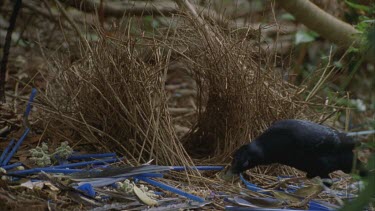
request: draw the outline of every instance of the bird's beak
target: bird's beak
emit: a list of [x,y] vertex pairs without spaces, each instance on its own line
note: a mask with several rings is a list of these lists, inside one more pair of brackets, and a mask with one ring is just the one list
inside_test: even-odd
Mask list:
[[222,179],[227,181],[231,180],[235,177],[239,175],[234,173],[233,174],[233,169],[232,168],[228,169],[225,173],[224,172],[221,176]]

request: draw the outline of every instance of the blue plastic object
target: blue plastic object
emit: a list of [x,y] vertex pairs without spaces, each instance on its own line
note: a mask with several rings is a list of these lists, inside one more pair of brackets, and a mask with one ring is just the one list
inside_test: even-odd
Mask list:
[[81,162],[75,163],[64,164],[62,165],[52,166],[49,168],[72,168],[85,166],[90,165],[104,164],[117,162],[121,160],[120,159],[114,158],[109,158],[111,159],[106,159],[90,161]]
[[24,117],[27,119],[31,111],[32,105],[32,104],[37,93],[37,91],[34,87],[31,92],[29,100],[27,105],[26,108],[25,112]]
[[32,169],[22,170],[18,171],[8,172],[8,175],[12,175],[16,176],[27,175],[39,173],[43,171],[43,172],[50,173],[56,173],[69,174],[84,171],[80,169],[63,169],[45,168],[34,168]]
[[156,181],[148,178],[146,177],[141,177],[137,176],[136,178],[152,185],[158,187],[167,191],[173,192],[174,193],[185,197],[192,200],[200,202],[205,202],[205,200],[204,199],[199,197],[185,192],[181,190],[167,185]]
[[[118,182],[120,182],[128,178],[133,177],[134,177],[134,175],[132,176],[114,177],[101,178],[97,178],[89,180],[90,181],[83,181],[77,184],[79,185],[86,184],[90,184],[94,187],[102,187],[110,185],[114,185],[114,187],[116,187],[115,183]],[[163,174],[157,173],[143,173],[145,174],[140,174],[136,176],[145,177],[162,178],[163,176]]]
[[262,211],[302,211],[304,210],[289,209],[285,209],[279,208],[281,209],[271,208],[257,208],[243,207],[231,206],[227,206],[226,205],[225,210],[232,211],[253,211],[257,210]]
[[[256,192],[264,192],[265,190],[261,188],[260,188],[254,184],[253,184],[249,182],[243,178],[242,174],[240,174],[240,178],[241,180],[249,190]],[[264,193],[267,194],[269,193]]]
[[1,165],[7,165],[8,163],[16,152],[20,146],[23,142],[30,130],[30,128],[26,128],[26,129],[22,136],[21,137],[14,146],[7,156],[3,161]]
[[24,175],[35,174],[40,172],[43,171],[47,173],[60,173],[67,174],[79,172],[80,172],[85,170],[77,169],[70,169],[68,168],[73,168],[85,166],[90,165],[107,163],[111,163],[119,161],[119,159],[115,158],[111,158],[113,159],[107,159],[91,161],[75,163],[53,166],[41,168],[37,168],[25,170],[10,172],[7,174],[14,175]]
[[194,169],[203,171],[207,171],[211,170],[218,171],[222,170],[226,167],[222,166],[196,166],[192,167],[180,166],[171,166],[172,168],[172,170],[177,171],[183,171],[189,169]]
[[76,189],[83,191],[87,195],[94,198],[96,195],[96,193],[94,189],[91,184],[87,183],[84,184],[79,186]]
[[116,153],[103,153],[101,154],[85,154],[79,155],[75,154],[70,156],[67,160],[81,160],[88,159],[97,158],[116,157]]
[[309,203],[309,210],[324,211],[333,211],[339,208],[338,206],[325,202],[320,202],[313,200],[312,199]]
[[6,169],[4,170],[9,170],[19,166],[22,166],[22,163],[18,162],[13,164],[3,166],[0,168]]
[[12,148],[15,142],[15,141],[13,138],[8,145],[4,150],[1,155],[0,160],[0,166],[1,166],[3,162],[6,157],[6,156],[8,153]]

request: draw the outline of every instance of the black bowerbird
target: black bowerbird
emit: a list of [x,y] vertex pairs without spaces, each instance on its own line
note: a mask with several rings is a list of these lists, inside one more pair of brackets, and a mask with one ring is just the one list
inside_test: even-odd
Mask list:
[[[287,165],[303,171],[307,173],[306,177],[311,178],[319,176],[321,178],[329,178],[329,173],[337,170],[341,170],[346,173],[350,173],[353,167],[354,153],[353,151],[358,143],[344,133],[326,126],[303,120],[288,119],[290,120],[281,120],[274,123],[263,133],[250,143],[240,147],[234,154],[230,172],[235,175],[259,165],[265,165],[275,163]],[[360,172],[361,176],[365,175],[366,171],[362,164],[357,160],[357,168]]]

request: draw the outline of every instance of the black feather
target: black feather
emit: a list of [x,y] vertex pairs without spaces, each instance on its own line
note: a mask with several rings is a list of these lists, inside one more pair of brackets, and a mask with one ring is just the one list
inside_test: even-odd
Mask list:
[[[343,133],[325,126],[303,120],[282,120],[276,122],[272,125],[262,134],[249,144],[242,146],[234,153],[231,172],[236,174],[259,165],[277,163],[291,166],[306,172],[308,178],[319,176],[322,178],[329,178],[328,174],[336,170],[342,170],[343,172],[350,173],[352,169],[354,155],[353,150],[357,143],[350,137]],[[363,168],[358,160],[358,167]]]

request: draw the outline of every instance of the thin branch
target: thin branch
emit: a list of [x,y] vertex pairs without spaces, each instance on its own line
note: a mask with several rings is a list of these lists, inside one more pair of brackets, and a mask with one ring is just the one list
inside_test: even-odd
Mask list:
[[22,5],[22,0],[17,0],[14,5],[13,10],[13,11],[10,18],[9,25],[6,36],[5,41],[3,52],[3,56],[0,65],[0,100],[4,103],[6,102],[5,93],[5,83],[6,73],[8,58],[10,50],[11,40],[12,34],[15,27],[17,17],[20,9],[21,9]]
[[318,33],[323,37],[338,45],[345,47],[350,47],[354,43],[359,44],[358,40],[355,35],[359,33],[354,27],[340,20],[321,9],[317,6],[308,0],[278,0],[277,2],[286,10],[292,14],[297,20]]
[[[125,15],[132,16],[158,15],[169,16],[180,13],[179,7],[175,3],[171,2],[167,3],[163,1],[163,4],[158,4],[157,1],[144,3],[138,2],[123,4],[115,3],[106,1],[103,8],[104,17],[116,17],[121,18]],[[90,13],[95,13],[95,11],[99,11],[100,5],[100,0],[67,0],[65,1],[61,1],[65,4],[76,8],[82,11]],[[225,28],[230,27],[234,27],[235,23],[227,19],[220,15],[214,10],[199,6],[200,5],[194,5],[197,11],[203,16],[214,20],[221,26]]]
[[78,27],[76,23],[74,21],[67,13],[58,0],[54,0],[55,3],[62,14],[64,16],[74,29],[78,35],[81,41],[87,48],[91,53],[92,51],[92,50],[88,42],[81,31]]

